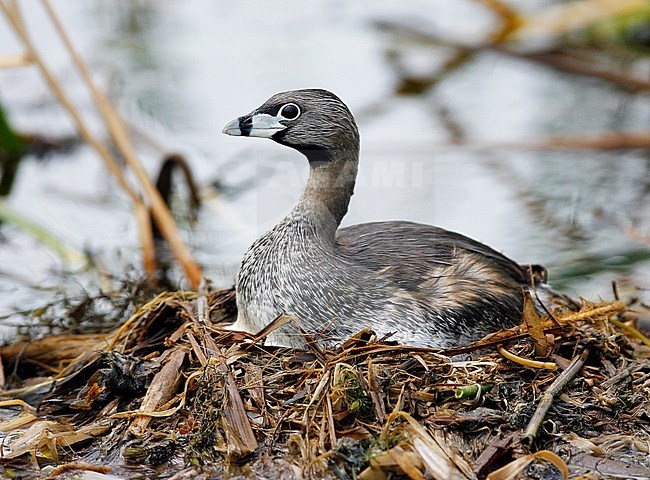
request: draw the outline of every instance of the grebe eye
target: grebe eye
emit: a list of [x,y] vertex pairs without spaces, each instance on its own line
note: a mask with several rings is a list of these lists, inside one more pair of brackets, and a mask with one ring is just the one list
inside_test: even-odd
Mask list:
[[295,103],[290,103],[283,106],[282,107],[279,112],[279,115],[285,118],[285,119],[292,120],[298,117],[301,113],[300,109]]

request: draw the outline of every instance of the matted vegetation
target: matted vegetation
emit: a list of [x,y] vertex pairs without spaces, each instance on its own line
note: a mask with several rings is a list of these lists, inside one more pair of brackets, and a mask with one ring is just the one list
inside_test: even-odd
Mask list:
[[530,308],[521,327],[505,330],[472,345],[446,351],[398,346],[365,330],[335,349],[321,349],[315,344],[307,351],[262,346],[264,334],[292,319],[280,318],[261,336],[254,337],[221,329],[235,312],[233,290],[211,292],[166,292],[140,307],[135,314],[109,334],[64,334],[9,345],[1,350],[5,372],[12,372],[1,404],[7,412],[0,428],[4,432],[3,463],[6,475],[17,478],[92,469],[101,474],[194,477],[225,474],[245,478],[478,478],[505,479],[525,470],[530,478],[561,478],[568,468],[572,475],[589,472],[590,478],[649,477],[650,348],[648,340],[634,328],[622,301],[586,304],[577,312],[558,306],[550,317],[540,318]]

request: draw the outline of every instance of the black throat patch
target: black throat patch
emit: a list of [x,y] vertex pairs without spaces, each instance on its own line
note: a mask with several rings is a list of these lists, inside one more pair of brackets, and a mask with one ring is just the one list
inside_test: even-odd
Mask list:
[[333,154],[331,150],[321,147],[313,145],[309,145],[305,146],[293,147],[306,156],[309,162],[311,167],[318,167],[327,163],[331,162],[333,159]]
[[283,140],[285,131],[281,131],[271,137],[273,140],[282,145],[290,147],[298,151],[307,157],[311,167],[318,167],[330,162],[333,160],[334,156],[331,150],[321,146],[311,144],[305,145],[299,145],[291,144]]

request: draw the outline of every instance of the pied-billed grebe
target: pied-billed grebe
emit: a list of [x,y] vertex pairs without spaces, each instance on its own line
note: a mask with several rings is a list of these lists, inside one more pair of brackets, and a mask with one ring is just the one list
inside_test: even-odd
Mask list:
[[[333,344],[368,326],[380,335],[393,334],[392,338],[406,345],[445,347],[477,339],[493,331],[520,323],[522,316],[523,290],[532,286],[532,272],[489,247],[462,235],[432,226],[402,221],[367,223],[339,229],[354,190],[359,154],[359,134],[353,115],[338,97],[324,89],[307,89],[277,93],[255,110],[230,122],[222,131],[229,135],[268,138],[297,150],[308,158],[310,169],[307,185],[297,205],[281,222],[255,242],[244,256],[236,280],[238,318],[232,328],[256,333],[280,314],[296,316],[304,330],[321,343]],[[290,323],[269,334],[267,344],[298,347],[306,345],[305,339],[295,323]]]

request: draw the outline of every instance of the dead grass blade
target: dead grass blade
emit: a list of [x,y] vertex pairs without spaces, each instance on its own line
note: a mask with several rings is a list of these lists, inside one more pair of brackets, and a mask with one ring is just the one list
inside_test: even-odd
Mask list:
[[20,406],[22,410],[19,415],[9,420],[2,420],[0,423],[0,432],[10,432],[21,428],[35,421],[39,420],[39,417],[34,414],[35,410],[32,406],[21,400],[8,400],[0,402],[0,407]]
[[390,434],[390,429],[392,422],[398,419],[407,420],[402,432],[405,438],[407,438],[425,466],[428,473],[436,480],[465,480],[469,478],[473,478],[473,474],[469,477],[458,467],[457,463],[459,459],[457,454],[452,452],[445,446],[438,443],[427,431],[423,426],[408,413],[401,411],[396,411],[389,416],[386,423],[383,427],[381,437],[387,439]]
[[58,459],[58,453],[52,436],[62,433],[69,433],[73,432],[73,426],[52,421],[40,420],[30,426],[27,430],[17,433],[15,437],[5,443],[7,450],[2,456],[7,459],[14,459],[29,453],[34,456],[39,456],[57,461]]
[[569,474],[567,464],[556,454],[547,450],[543,450],[523,456],[517,459],[505,466],[491,473],[487,476],[487,480],[514,480],[519,474],[523,472],[526,467],[535,460],[540,459],[550,462],[561,472],[563,480],[567,479]]
[[110,336],[106,334],[64,334],[50,336],[45,338],[16,343],[0,348],[0,356],[5,363],[10,364],[17,362],[35,363],[52,367],[56,370],[87,351],[96,349],[98,344],[102,344]]
[[530,368],[541,369],[556,370],[558,367],[556,363],[550,362],[545,362],[537,361],[518,356],[510,352],[500,345],[498,348],[499,353],[509,360],[520,365],[525,366]]
[[614,318],[609,318],[608,321],[619,328],[623,330],[631,336],[640,340],[646,346],[650,347],[650,339],[633,326],[627,323],[621,321]]

